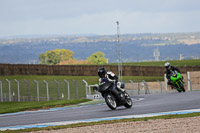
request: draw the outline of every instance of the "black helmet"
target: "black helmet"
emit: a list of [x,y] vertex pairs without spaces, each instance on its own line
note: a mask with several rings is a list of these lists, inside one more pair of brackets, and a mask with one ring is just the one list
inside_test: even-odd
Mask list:
[[103,67],[98,69],[98,74],[100,78],[106,77],[105,76],[106,72],[107,73],[105,68]]

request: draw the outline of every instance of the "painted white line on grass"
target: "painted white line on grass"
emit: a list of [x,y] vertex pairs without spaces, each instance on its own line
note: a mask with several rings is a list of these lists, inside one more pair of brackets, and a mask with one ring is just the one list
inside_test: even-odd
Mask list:
[[114,117],[98,118],[82,120],[66,121],[60,122],[44,123],[37,124],[25,125],[14,126],[6,127],[0,127],[0,129],[1,131],[10,130],[27,129],[28,128],[39,128],[51,126],[65,125],[70,124],[85,122],[92,122],[108,120],[116,120],[128,118],[138,118],[149,117],[165,115],[176,114],[186,114],[191,113],[200,112],[200,109],[190,109],[192,110],[188,110],[172,111],[168,112],[152,113],[146,114],[134,115],[122,116]]

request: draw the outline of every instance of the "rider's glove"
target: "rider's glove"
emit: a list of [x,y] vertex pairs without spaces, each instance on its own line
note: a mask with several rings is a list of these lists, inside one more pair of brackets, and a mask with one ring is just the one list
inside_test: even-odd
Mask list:
[[97,85],[93,87],[93,91],[98,91],[98,85]]

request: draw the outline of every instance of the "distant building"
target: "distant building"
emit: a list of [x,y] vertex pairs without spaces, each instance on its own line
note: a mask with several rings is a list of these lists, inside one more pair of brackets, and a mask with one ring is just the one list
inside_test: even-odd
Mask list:
[[179,54],[179,60],[183,60],[183,55],[181,54]]
[[159,61],[160,52],[159,52],[158,48],[154,50],[154,53],[155,61]]

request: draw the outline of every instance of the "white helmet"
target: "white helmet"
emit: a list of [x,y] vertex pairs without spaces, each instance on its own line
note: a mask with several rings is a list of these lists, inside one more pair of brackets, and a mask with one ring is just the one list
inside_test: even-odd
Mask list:
[[125,90],[125,86],[124,82],[117,82],[117,88],[121,90],[123,93]]
[[168,62],[165,63],[165,68],[168,68],[166,69],[170,68],[170,63]]
[[125,86],[124,82],[117,82],[117,88],[121,88],[121,89],[125,88]]

